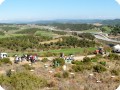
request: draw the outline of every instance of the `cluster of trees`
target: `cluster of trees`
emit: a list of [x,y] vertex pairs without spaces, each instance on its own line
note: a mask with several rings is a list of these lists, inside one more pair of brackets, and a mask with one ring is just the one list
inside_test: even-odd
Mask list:
[[42,29],[34,28],[28,28],[30,29],[25,29],[21,31],[16,32],[16,34],[33,34],[37,31]]
[[41,37],[37,37],[30,35],[26,36],[22,36],[12,37],[0,39],[0,47],[2,47],[10,50],[19,51],[23,51],[30,48],[30,49],[39,48],[39,42],[45,41],[49,40],[49,38],[40,36]]
[[91,24],[52,24],[52,26],[54,26],[58,28],[59,29],[65,30],[68,29],[74,31],[79,31],[91,29],[95,28],[97,26],[95,26]]
[[66,35],[67,33],[63,31],[51,31],[54,33],[60,35]]
[[5,31],[14,30],[18,30],[20,28],[17,27],[7,26],[4,26],[0,27],[0,28]]
[[120,26],[119,25],[115,25],[117,26],[114,26],[113,30],[110,31],[112,32],[109,32],[113,35],[117,35],[120,34]]
[[60,46],[65,46],[63,45],[67,46],[80,47],[94,47],[95,45],[95,41],[92,41],[84,39],[79,40],[78,38],[70,36],[71,37],[64,37],[62,42],[58,42],[58,44],[62,45]]
[[81,38],[90,40],[94,40],[95,39],[94,35],[93,35],[90,33],[83,33],[79,34],[75,32],[73,32],[72,35],[77,36],[79,36]]
[[[38,31],[44,31],[49,33],[50,31],[46,29],[33,28],[29,28],[27,29],[26,29],[16,32],[16,34],[27,34],[23,36],[18,36],[6,38],[0,38],[0,47],[1,47],[5,49],[16,51],[21,51],[32,50],[36,49],[37,50],[43,49],[41,50],[58,49],[72,47],[93,47],[95,46],[95,42],[91,40],[95,39],[94,38],[91,34],[83,34],[78,36],[83,38],[85,39],[78,40],[80,39],[70,36],[72,37],[63,37],[61,42],[61,40],[58,42],[46,44],[40,44],[40,42],[47,41],[51,39],[49,36],[35,36],[35,33]],[[60,25],[60,27],[65,27],[64,30],[66,27],[70,27],[72,30],[72,28],[78,30],[76,29],[81,29],[81,27],[83,27],[82,29],[86,27],[89,28],[93,26],[88,24],[58,24],[58,26]],[[0,28],[3,28],[5,30],[14,30],[19,29],[19,28],[11,26],[3,26]],[[51,31],[54,33],[61,35],[65,35],[67,33],[63,31]],[[0,35],[4,35],[4,34],[1,30]]]
[[[27,29],[26,29],[16,32],[16,34],[32,34],[32,35],[36,33],[38,31],[42,31],[51,32],[49,30],[45,29],[33,28],[29,28]],[[65,35],[67,33],[63,31],[51,31],[54,33],[60,35]]]

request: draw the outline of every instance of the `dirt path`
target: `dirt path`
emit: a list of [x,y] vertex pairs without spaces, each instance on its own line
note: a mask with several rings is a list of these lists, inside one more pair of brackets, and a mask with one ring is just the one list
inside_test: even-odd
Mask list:
[[62,41],[62,38],[58,38],[60,39],[56,39],[48,41],[41,42],[38,44],[47,44],[54,43],[60,41]]
[[[83,60],[83,58],[87,56],[76,56],[73,58],[76,60]],[[92,58],[93,57],[95,57],[95,55],[89,55],[86,57]]]
[[[83,60],[84,57],[88,57],[91,58],[97,56],[95,55],[89,55],[87,56],[74,56],[74,60],[78,60],[79,61]],[[41,60],[45,58],[46,58],[51,61],[56,58],[59,58],[57,57],[38,57],[39,60]],[[30,62],[29,62],[25,60],[26,61],[20,62],[19,61],[19,65],[30,64]],[[9,57],[9,58],[12,62],[14,65],[14,57]]]
[[[42,60],[43,58],[47,58],[52,61],[54,59],[58,57],[38,57],[39,60]],[[73,58],[76,60],[83,60],[83,58],[87,56],[76,56]],[[86,57],[92,58],[93,57],[95,57],[95,55],[89,55]],[[12,62],[14,62],[14,57],[9,57]],[[25,61],[22,63],[27,63]]]

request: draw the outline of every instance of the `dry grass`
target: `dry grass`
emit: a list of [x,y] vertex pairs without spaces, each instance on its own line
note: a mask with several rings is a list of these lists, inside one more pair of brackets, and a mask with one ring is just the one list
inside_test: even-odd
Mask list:
[[[42,89],[39,90],[114,90],[118,87],[120,83],[119,84],[120,80],[120,75],[113,77],[111,77],[112,75],[110,71],[113,69],[120,69],[120,61],[114,61],[106,60],[107,62],[107,66],[106,64],[107,71],[102,73],[93,72],[93,70],[86,70],[82,72],[73,72],[75,73],[75,77],[70,77],[70,71],[69,73],[69,77],[67,78],[62,78],[64,77],[58,78],[59,77],[54,77],[55,74],[59,72],[62,73],[63,73],[63,71],[60,67],[60,70],[59,68],[55,69],[56,68],[51,67],[51,61],[45,62],[46,63],[41,62],[37,62],[31,66],[35,68],[33,72],[29,71],[35,75],[39,76],[46,79],[48,82],[48,87],[46,87]],[[30,64],[30,62],[23,61],[25,62],[21,62],[18,64],[14,64],[13,62],[13,65],[1,66],[0,70],[1,70],[0,74],[5,74],[9,69],[13,69],[18,71],[24,70],[22,66],[22,65],[26,64]],[[48,68],[45,68],[44,65],[47,64],[48,66]],[[68,65],[69,70],[71,67],[71,65]],[[100,61],[106,61],[102,59],[101,59]],[[97,83],[97,81],[102,81],[99,83]],[[90,74],[93,74],[93,76],[90,76]],[[13,58],[10,59],[13,60]],[[52,73],[50,72],[51,70],[52,72]]]

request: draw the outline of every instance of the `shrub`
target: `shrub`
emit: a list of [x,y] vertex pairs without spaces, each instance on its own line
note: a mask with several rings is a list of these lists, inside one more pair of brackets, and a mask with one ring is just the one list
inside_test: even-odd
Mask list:
[[50,87],[55,87],[56,84],[55,81],[50,81],[52,82],[49,82],[47,86]]
[[61,73],[57,73],[53,76],[56,77],[61,78]]
[[84,63],[80,61],[73,61],[70,63],[78,65],[82,65]]
[[113,69],[112,71],[111,69],[111,74],[116,75],[118,76],[119,74],[119,70],[117,70]]
[[48,59],[46,58],[44,58],[40,61],[43,62],[48,62]]
[[0,85],[4,86],[6,90],[40,90],[40,88],[48,86],[47,85],[47,81],[44,79],[40,77],[38,77],[35,75],[33,75],[27,72],[16,72],[18,73],[13,73],[10,77],[4,76],[0,76]]
[[83,62],[86,63],[91,62],[91,59],[89,57],[85,57],[84,59],[83,57]]
[[55,66],[56,62],[61,66],[63,66],[65,64],[65,60],[62,58],[55,58],[53,61],[53,62]]
[[43,53],[44,58],[45,57],[56,56],[57,54],[56,53],[48,52],[47,53]]
[[12,64],[12,63],[9,58],[2,58],[4,59],[0,59],[0,64]]
[[120,60],[120,56],[116,54],[109,54],[108,58],[111,60]]
[[69,73],[67,72],[63,72],[63,78],[68,78],[69,77]]
[[80,72],[79,71],[83,72],[84,69],[83,66],[75,65],[71,67],[73,68],[72,69],[76,72]]
[[92,59],[91,57],[91,62],[97,62],[98,60],[98,58],[97,57],[93,57]]
[[102,65],[105,66],[106,64],[106,62],[104,61],[100,61],[102,62],[98,62]]
[[97,62],[101,57],[102,59],[102,56],[98,54],[99,55],[95,55],[97,56],[91,58],[92,63],[93,62]]
[[34,69],[34,68],[27,64],[23,64],[25,65],[21,65],[27,70],[29,70]]
[[94,71],[99,73],[103,72],[107,70],[104,66],[100,65],[97,65],[93,67]]
[[83,34],[79,34],[79,37],[84,38],[91,40],[94,40],[95,38],[92,34],[88,33],[81,33]]
[[9,78],[10,77],[12,73],[11,69],[7,71],[6,74]]
[[2,31],[0,31],[0,35],[3,36],[6,34]]

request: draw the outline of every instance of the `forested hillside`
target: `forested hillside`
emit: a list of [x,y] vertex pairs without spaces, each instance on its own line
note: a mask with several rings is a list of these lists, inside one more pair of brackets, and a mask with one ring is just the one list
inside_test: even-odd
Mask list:
[[53,24],[51,25],[57,27],[57,28],[62,30],[66,30],[79,31],[91,29],[95,28],[97,26],[95,26],[91,24]]

